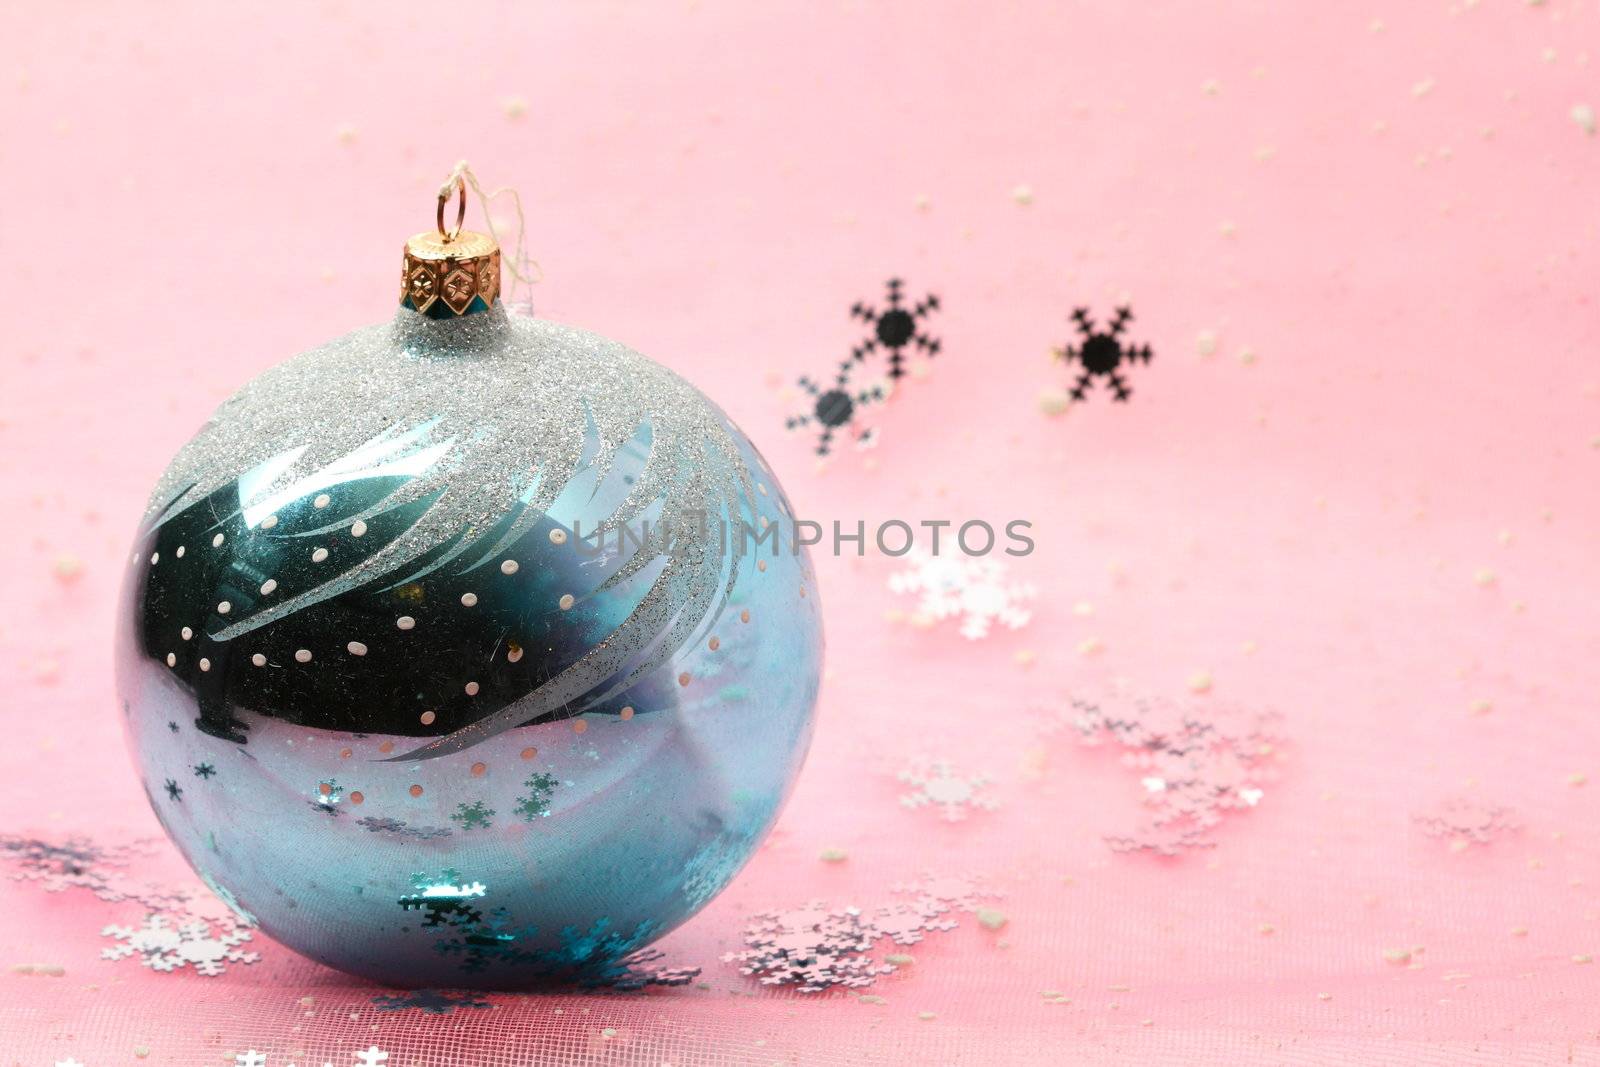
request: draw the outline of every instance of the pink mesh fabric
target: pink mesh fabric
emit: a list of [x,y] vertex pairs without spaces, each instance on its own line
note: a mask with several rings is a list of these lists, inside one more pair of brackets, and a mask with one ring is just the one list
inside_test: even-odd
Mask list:
[[[7,671],[0,784],[5,834],[116,845],[159,835],[124,754],[107,666],[114,587],[147,486],[209,410],[251,374],[323,339],[390,314],[401,242],[431,222],[433,186],[458,157],[525,194],[543,314],[619,337],[695,380],[763,447],[803,515],[819,520],[1029,519],[1039,548],[1009,571],[1037,588],[1030,622],[968,641],[955,621],[916,626],[917,597],[888,590],[893,559],[818,558],[831,651],[809,767],[769,843],[726,893],[663,944],[669,964],[702,967],[701,984],[631,993],[483,997],[487,1005],[381,1010],[371,989],[255,939],[262,960],[209,977],[100,956],[145,909],[27,880],[0,883],[0,1050],[7,1065],[222,1065],[255,1048],[270,1066],[350,1063],[374,1046],[394,1065],[896,1063],[1535,1064],[1596,1062],[1600,749],[1600,453],[1594,119],[1600,12],[1589,2],[1338,5],[701,4],[274,6],[9,5],[0,152],[14,186],[0,257],[11,305],[0,353],[0,661]],[[997,895],[915,944],[875,950],[914,958],[865,988],[811,994],[757,984],[728,962],[751,915],[815,902],[872,910],[926,876],[976,876]],[[1277,712],[1270,744],[1205,764],[1235,791],[1199,847],[1167,857],[1109,847],[1150,813],[1140,802],[1184,761],[1082,740],[1058,709],[1118,685],[1196,708]],[[798,374],[827,375],[861,335],[847,310],[894,276],[940,296],[940,353],[871,414],[880,444],[818,468],[808,437],[784,433]],[[1155,359],[1132,370],[1127,405],[1098,392],[1060,418],[1040,407],[1070,376],[1048,353],[1071,339],[1073,306],[1104,316],[1126,301]],[[941,760],[995,805],[908,804],[900,772]],[[161,843],[130,872],[160,886],[200,889]]]

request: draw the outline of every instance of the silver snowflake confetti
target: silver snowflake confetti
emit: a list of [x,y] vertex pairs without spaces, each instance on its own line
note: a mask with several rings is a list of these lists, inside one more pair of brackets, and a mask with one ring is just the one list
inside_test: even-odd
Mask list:
[[168,915],[150,915],[140,927],[109,925],[102,929],[101,935],[117,939],[118,944],[101,950],[102,959],[115,960],[138,955],[143,965],[157,972],[172,972],[187,966],[199,974],[214,978],[223,973],[228,963],[250,964],[260,961],[259,953],[242,951],[239,946],[252,939],[251,930],[225,922],[216,926],[202,919],[176,924]]
[[960,555],[935,555],[914,551],[905,556],[910,568],[892,574],[888,580],[888,588],[896,594],[915,594],[920,598],[913,621],[930,625],[948,619],[960,619],[959,633],[971,640],[986,638],[997,623],[1015,631],[1030,622],[1033,615],[1027,605],[1038,595],[1034,585],[1008,580],[1006,566],[998,560]]
[[1442,801],[1430,809],[1415,815],[1415,821],[1428,836],[1469,844],[1488,844],[1497,838],[1521,828],[1513,812],[1509,809],[1471,797],[1453,797]]
[[33,882],[49,893],[75,888],[87,890],[99,899],[113,903],[132,901],[141,904],[149,913],[181,910],[191,901],[191,893],[136,881],[131,877],[130,866],[134,860],[148,854],[152,848],[152,842],[141,841],[123,845],[102,845],[83,837],[71,837],[58,841],[7,835],[0,837],[0,858],[9,861],[16,869],[12,876],[15,880]]
[[1139,774],[1147,816],[1131,832],[1106,834],[1106,842],[1116,851],[1145,851],[1172,856],[1189,849],[1214,847],[1213,832],[1229,812],[1251,809],[1265,797],[1265,786],[1274,776],[1272,762],[1279,746],[1276,716],[1229,707],[1114,697],[1101,704],[1075,699],[1056,709],[1048,729],[1069,725],[1077,730],[1084,745],[1116,744],[1123,750],[1123,764]]
[[899,772],[897,777],[900,782],[914,787],[912,791],[901,795],[898,802],[907,809],[934,806],[945,821],[955,822],[964,820],[972,809],[995,811],[999,802],[985,791],[992,781],[987,775],[957,775],[947,760],[922,760]]
[[764,985],[790,987],[801,993],[818,993],[837,988],[863,989],[910,959],[900,952],[878,955],[881,949],[922,943],[928,933],[949,931],[957,927],[954,911],[974,912],[986,892],[973,879],[942,879],[930,877],[894,888],[902,898],[866,910],[855,906],[833,907],[817,901],[798,908],[763,912],[750,918],[744,935],[745,949],[721,957]]

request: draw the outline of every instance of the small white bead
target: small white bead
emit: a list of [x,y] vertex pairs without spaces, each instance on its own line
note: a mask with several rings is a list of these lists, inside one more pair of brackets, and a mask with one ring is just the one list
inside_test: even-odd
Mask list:
[[181,545],[176,549],[175,554],[177,558],[182,558],[185,554],[185,546]]
[[565,544],[568,536],[565,530],[560,528],[553,528],[549,534],[549,540],[554,544],[559,546]]
[[558,603],[561,610],[565,611],[571,609],[575,602],[575,597],[571,594],[565,594],[560,598]]
[[156,565],[159,561],[159,552],[154,552],[151,554],[150,561],[151,565]]

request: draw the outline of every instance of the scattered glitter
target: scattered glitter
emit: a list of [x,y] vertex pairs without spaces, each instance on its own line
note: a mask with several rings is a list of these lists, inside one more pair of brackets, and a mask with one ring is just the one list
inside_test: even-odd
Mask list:
[[930,805],[937,808],[945,821],[954,822],[964,820],[972,809],[992,811],[998,807],[998,800],[982,792],[992,781],[987,775],[956,776],[947,760],[919,761],[898,773],[897,778],[901,782],[914,787],[914,791],[900,795],[899,803],[910,810]]
[[1110,741],[1123,749],[1125,764],[1140,774],[1147,814],[1131,832],[1106,835],[1107,843],[1116,851],[1144,850],[1171,856],[1188,849],[1214,846],[1211,834],[1228,812],[1254,808],[1264,796],[1263,785],[1271,775],[1270,761],[1278,747],[1276,716],[1226,707],[1181,706],[1167,702],[1115,697],[1109,711],[1094,703],[1075,699],[1054,710],[1048,730],[1068,726],[1077,730],[1084,745],[1098,746]]
[[917,615],[929,623],[957,617],[961,620],[959,631],[964,637],[975,640],[987,637],[996,622],[1016,631],[1031,621],[1031,611],[1024,605],[1036,597],[1036,589],[1030,584],[1007,581],[1004,563],[986,557],[938,556],[914,551],[906,557],[911,569],[892,574],[888,580],[889,590],[899,594],[916,594],[920,597]]

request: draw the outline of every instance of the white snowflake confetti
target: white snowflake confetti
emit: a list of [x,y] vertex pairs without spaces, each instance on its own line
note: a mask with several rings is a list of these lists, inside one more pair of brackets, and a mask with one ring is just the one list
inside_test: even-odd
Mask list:
[[1026,605],[1038,595],[1033,584],[1008,581],[1005,565],[997,560],[953,555],[935,556],[916,550],[906,556],[910,569],[892,574],[887,582],[890,590],[898,594],[916,594],[920,597],[917,615],[930,622],[960,618],[960,634],[974,641],[986,637],[996,622],[1016,631],[1032,620],[1031,611]]
[[982,791],[992,782],[987,775],[958,776],[947,760],[917,761],[896,776],[900,782],[915,787],[913,791],[899,796],[900,804],[909,809],[931,806],[936,807],[945,821],[955,822],[964,820],[971,809],[996,810],[999,801]]
[[143,965],[158,972],[172,972],[188,966],[201,975],[214,977],[224,973],[227,963],[253,964],[260,959],[259,953],[242,951],[239,946],[253,938],[250,929],[229,923],[214,926],[203,919],[175,925],[167,915],[150,915],[141,927],[109,925],[102,929],[101,935],[117,939],[118,943],[101,951],[102,958],[112,960],[138,955]]

